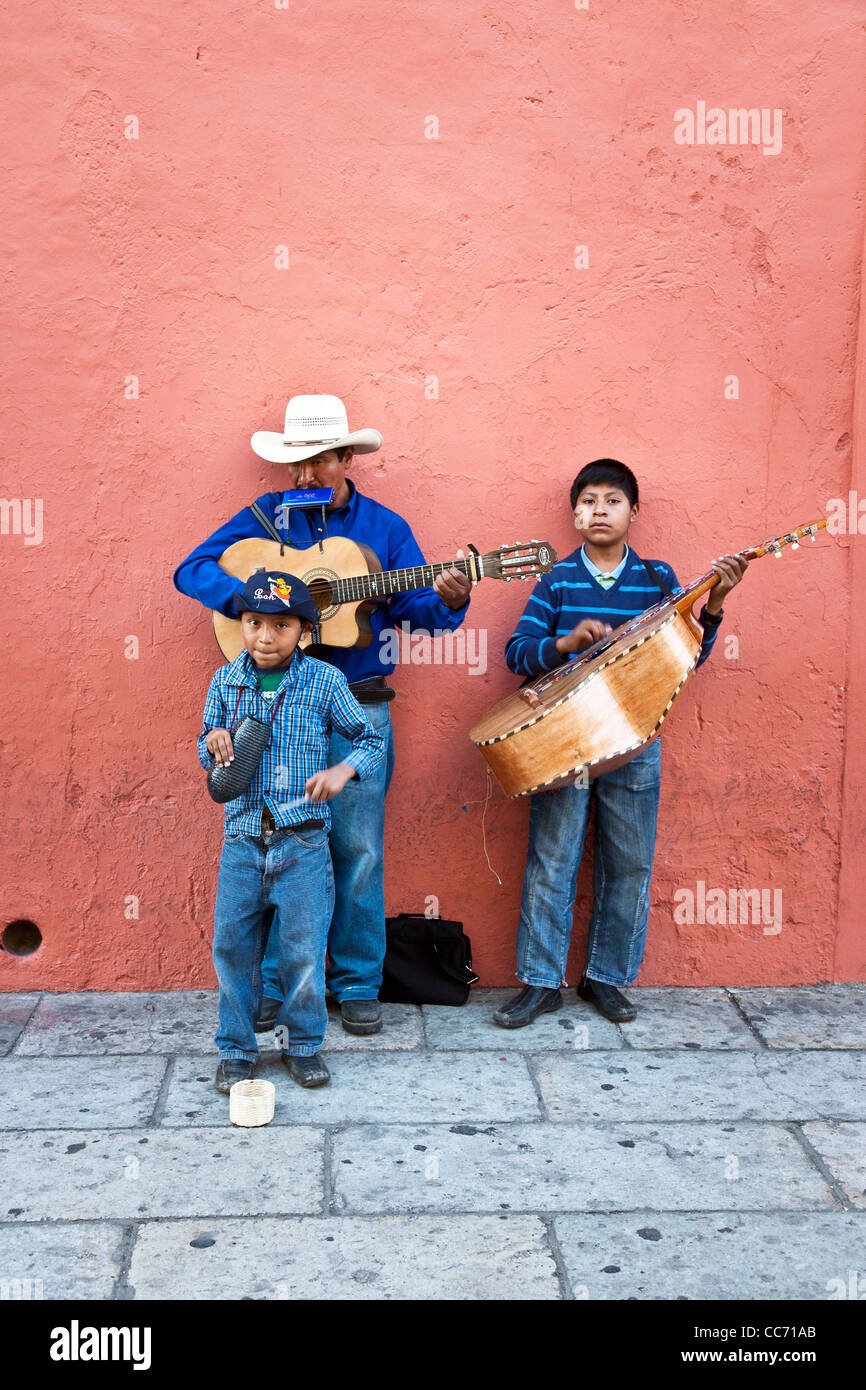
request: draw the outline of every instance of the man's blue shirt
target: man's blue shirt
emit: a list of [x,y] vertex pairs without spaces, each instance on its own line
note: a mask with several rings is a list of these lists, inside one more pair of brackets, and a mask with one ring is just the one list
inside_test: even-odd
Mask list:
[[246,714],[272,724],[272,734],[248,790],[225,804],[225,834],[260,835],[262,811],[267,805],[277,826],[287,826],[317,817],[330,824],[329,802],[323,801],[288,810],[285,804],[303,796],[307,778],[327,767],[331,728],[353,743],[352,749],[344,760],[354,766],[361,781],[366,778],[384,755],[384,737],[373,728],[343,677],[331,664],[310,657],[297,648],[272,701],[263,698],[252,659],[246,650],[215,672],[208,692],[197,750],[201,765],[208,771],[215,761],[206,746],[206,736],[213,728],[227,728],[233,733]]
[[[349,479],[350,499],[341,507],[327,513],[324,529],[321,510],[284,507],[285,493],[275,491],[257,498],[258,505],[294,549],[309,549],[327,536],[345,536],[374,550],[384,570],[411,568],[427,563],[407,522],[394,511],[359,493]],[[468,602],[458,610],[449,609],[430,587],[391,596],[384,604],[378,605],[369,614],[373,635],[367,648],[322,647],[319,655],[344,673],[350,683],[392,673],[395,662],[381,660],[380,632],[407,623],[410,630],[456,630],[467,614]],[[231,598],[243,589],[243,582],[224,573],[217,560],[232,543],[245,538],[268,536],[247,506],[203,542],[178,567],[173,576],[174,586],[181,592],[230,617],[236,617]]]

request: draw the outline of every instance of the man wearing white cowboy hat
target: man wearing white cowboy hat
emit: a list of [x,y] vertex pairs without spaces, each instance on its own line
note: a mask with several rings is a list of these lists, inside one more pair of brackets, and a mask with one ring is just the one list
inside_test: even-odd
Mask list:
[[[335,880],[335,906],[328,939],[328,988],[341,1007],[343,1026],[349,1033],[370,1034],[381,1030],[381,1008],[378,998],[385,947],[383,868],[384,805],[394,765],[393,736],[388,703],[395,693],[385,683],[395,664],[381,659],[380,631],[407,623],[410,630],[457,629],[466,615],[471,585],[466,576],[453,567],[436,578],[433,587],[396,594],[370,612],[373,640],[364,648],[320,647],[316,653],[341,669],[374,726],[386,739],[386,756],[369,778],[350,782],[332,805],[331,850]],[[376,429],[349,432],[345,405],[332,395],[302,395],[288,401],[283,432],[256,431],[250,442],[259,457],[288,467],[287,492],[314,487],[333,489],[333,500],[327,510],[285,506],[283,490],[259,496],[256,505],[289,545],[305,550],[327,536],[346,536],[373,549],[385,570],[415,567],[427,563],[406,521],[396,513],[360,493],[346,475],[354,455],[378,451],[384,441]],[[243,582],[226,574],[217,563],[226,548],[238,540],[269,534],[249,507],[245,507],[187,557],[173,574],[176,589],[233,618],[232,596],[243,589]],[[271,1026],[280,1002],[275,951],[269,943],[262,969],[266,997],[259,1029]],[[345,751],[334,733],[329,758],[340,762]],[[269,829],[274,817],[264,808],[263,829]]]

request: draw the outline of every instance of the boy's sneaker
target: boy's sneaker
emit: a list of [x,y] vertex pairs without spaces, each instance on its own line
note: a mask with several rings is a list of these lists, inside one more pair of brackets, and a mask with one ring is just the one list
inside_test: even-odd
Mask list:
[[326,1065],[318,1053],[311,1056],[293,1056],[282,1052],[282,1059],[293,1080],[305,1088],[312,1088],[327,1084],[330,1080],[330,1074]]
[[267,1032],[274,1028],[276,1016],[281,1004],[280,1000],[268,996],[264,996],[259,1018],[254,1022],[254,1031],[258,1033]]
[[377,999],[347,999],[340,1004],[343,1030],[351,1034],[364,1035],[378,1033],[382,1028],[382,1005]]
[[251,1079],[254,1063],[245,1059],[235,1058],[221,1059],[218,1065],[215,1082],[216,1089],[224,1094],[229,1094],[232,1085],[239,1081]]

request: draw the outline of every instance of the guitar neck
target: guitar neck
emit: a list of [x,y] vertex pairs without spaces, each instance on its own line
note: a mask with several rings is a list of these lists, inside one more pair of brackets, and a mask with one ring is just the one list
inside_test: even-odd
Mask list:
[[386,571],[381,571],[339,579],[334,586],[333,601],[337,603],[355,602],[372,598],[385,599],[392,595],[431,586],[438,576],[450,569],[455,568],[474,581],[484,577],[483,556],[471,556],[437,563]]
[[[720,576],[715,570],[710,570],[686,588],[683,594],[674,598],[674,605],[681,610],[691,607],[697,599],[714,587],[720,580]],[[735,552],[748,561],[761,557],[769,553],[781,554],[781,546],[779,541]]]

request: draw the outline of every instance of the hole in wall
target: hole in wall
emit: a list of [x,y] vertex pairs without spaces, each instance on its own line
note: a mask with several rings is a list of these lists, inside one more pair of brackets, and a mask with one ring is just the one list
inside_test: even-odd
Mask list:
[[42,933],[35,923],[26,919],[16,919],[7,925],[0,936],[0,945],[5,952],[15,957],[26,957],[36,952],[42,943]]

